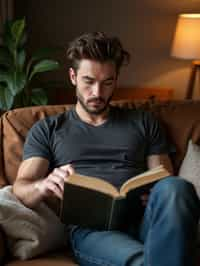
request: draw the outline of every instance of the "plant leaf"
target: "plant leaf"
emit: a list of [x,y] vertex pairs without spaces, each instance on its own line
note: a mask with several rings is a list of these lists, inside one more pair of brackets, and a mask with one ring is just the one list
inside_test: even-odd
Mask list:
[[25,27],[25,19],[21,19],[14,21],[11,27],[11,31],[13,38],[14,38],[16,47],[17,47],[20,39],[24,31]]
[[0,82],[7,84],[7,86],[13,96],[14,96],[18,93],[25,87],[26,83],[26,78],[25,73],[21,72],[15,72],[13,73],[0,73]]
[[23,90],[26,85],[26,76],[24,72],[18,71],[19,72],[15,72],[13,79],[13,83],[15,90],[14,88],[15,94],[15,95],[21,91]]
[[27,38],[27,33],[24,31],[20,39],[19,38],[19,42],[18,47],[20,48],[24,47],[25,43],[26,44],[28,37]]
[[17,59],[17,64],[19,68],[19,69],[21,72],[23,68],[25,63],[26,57],[26,53],[24,49],[22,49],[18,52]]
[[32,72],[30,73],[29,80],[31,80],[33,76],[37,73],[45,72],[47,71],[51,71],[59,68],[59,64],[58,62],[54,60],[50,60],[46,59],[47,60],[43,60],[38,63],[34,65]]
[[9,89],[5,86],[5,87],[0,85],[0,108],[4,110],[8,110],[11,109],[13,104],[14,98]]
[[13,95],[14,95],[13,92],[12,78],[10,73],[5,72],[1,72],[0,75],[0,81],[3,85],[4,83],[4,86],[8,88],[12,94]]
[[33,90],[32,88],[31,98],[31,102],[35,105],[46,105],[48,102],[48,98],[46,93],[44,89],[42,88],[34,88]]
[[55,48],[49,47],[45,47],[47,48],[41,48],[34,52],[27,65],[27,67],[26,72],[28,76],[28,72],[29,73],[31,68],[34,61],[42,60],[47,58],[53,54],[54,54],[59,50],[61,50],[61,47],[53,47]]

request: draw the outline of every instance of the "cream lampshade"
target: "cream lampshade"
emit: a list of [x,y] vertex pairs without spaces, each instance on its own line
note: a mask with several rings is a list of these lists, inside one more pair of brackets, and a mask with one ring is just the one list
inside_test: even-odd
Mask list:
[[172,56],[179,58],[194,60],[196,60],[192,62],[192,68],[190,78],[189,80],[185,98],[188,99],[192,98],[196,76],[197,70],[199,70],[200,68],[200,14],[181,14],[178,19],[177,26],[176,24],[176,29],[172,46],[172,53],[171,51]]

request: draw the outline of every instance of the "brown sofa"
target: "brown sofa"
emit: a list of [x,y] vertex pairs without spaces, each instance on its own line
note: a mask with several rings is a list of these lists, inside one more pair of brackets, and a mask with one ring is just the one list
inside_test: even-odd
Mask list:
[[[53,115],[57,113],[67,111],[70,107],[70,105],[60,105],[58,106],[48,106],[23,108],[10,111],[3,115],[0,120],[0,139],[1,143],[0,150],[0,187],[4,186],[8,184],[13,184],[15,179],[17,170],[21,160],[23,145],[27,132],[34,122],[48,115]],[[175,155],[172,159],[176,173],[177,173],[186,151],[188,139],[192,138],[195,143],[200,142],[200,101],[177,101],[161,103],[140,103],[126,102],[121,101],[113,104],[123,107],[125,106],[129,108],[143,108],[151,111],[160,119],[173,143],[175,144],[177,151]],[[6,237],[2,229],[1,231],[0,238],[0,251],[1,265],[12,266],[34,266],[38,265],[59,266],[76,265],[74,260],[69,250],[64,249],[56,252],[52,252],[27,261],[20,261],[10,257],[6,247]],[[200,259],[197,265],[200,264]]]

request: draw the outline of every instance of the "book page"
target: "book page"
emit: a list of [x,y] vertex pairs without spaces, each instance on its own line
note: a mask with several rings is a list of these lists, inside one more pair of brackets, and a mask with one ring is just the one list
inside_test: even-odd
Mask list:
[[69,176],[66,182],[79,186],[92,189],[93,190],[99,191],[106,194],[110,195],[113,197],[117,197],[120,195],[118,190],[113,185],[106,181],[99,178],[95,177],[86,176],[75,173],[75,174]]
[[162,165],[159,166],[154,168],[146,171],[145,172],[130,179],[124,183],[120,189],[120,194],[124,197],[126,193],[132,189],[139,187],[146,184],[151,183],[155,181],[170,175],[168,171]]

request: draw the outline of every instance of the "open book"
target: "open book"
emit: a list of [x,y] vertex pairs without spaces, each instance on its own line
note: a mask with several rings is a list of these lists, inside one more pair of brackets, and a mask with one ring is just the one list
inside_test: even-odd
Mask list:
[[108,230],[119,229],[125,221],[130,210],[129,206],[130,200],[134,200],[135,197],[140,195],[151,188],[155,182],[171,174],[161,165],[153,169],[147,171],[141,174],[131,178],[124,183],[119,190],[111,184],[99,178],[74,174],[70,176],[64,186],[64,190],[63,199],[61,205],[61,211],[60,213],[61,221],[66,224],[72,224],[79,225],[84,227],[93,228],[101,230]]

